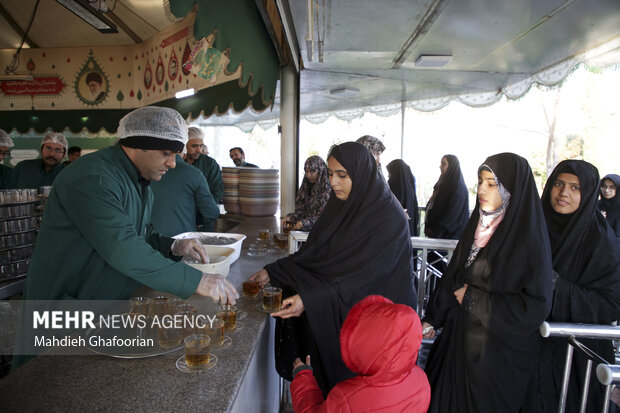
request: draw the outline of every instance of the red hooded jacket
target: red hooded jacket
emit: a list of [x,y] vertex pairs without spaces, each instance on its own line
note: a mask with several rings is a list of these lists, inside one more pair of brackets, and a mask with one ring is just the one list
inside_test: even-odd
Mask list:
[[343,360],[349,369],[359,374],[355,377],[338,383],[324,399],[311,370],[301,370],[295,377],[291,384],[293,406],[296,413],[332,412],[336,413],[351,412],[426,412],[430,402],[430,385],[424,372],[416,363],[422,338],[422,330],[419,318],[411,307],[394,303],[381,296],[374,295],[365,298],[351,309],[341,329],[340,336],[341,351]]

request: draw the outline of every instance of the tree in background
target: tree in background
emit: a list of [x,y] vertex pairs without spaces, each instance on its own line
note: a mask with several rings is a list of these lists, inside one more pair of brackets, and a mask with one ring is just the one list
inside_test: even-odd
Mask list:
[[541,99],[542,108],[544,113],[547,127],[548,137],[546,164],[547,173],[546,176],[549,176],[555,167],[555,166],[560,160],[560,143],[556,135],[556,129],[558,118],[558,110],[560,105],[560,101],[562,86],[562,82],[555,88],[555,97],[552,103],[550,104]]

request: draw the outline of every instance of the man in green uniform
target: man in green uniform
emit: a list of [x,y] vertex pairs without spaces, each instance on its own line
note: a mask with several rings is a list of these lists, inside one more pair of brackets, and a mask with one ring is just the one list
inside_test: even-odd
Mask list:
[[10,188],[38,188],[42,186],[51,186],[57,176],[64,166],[62,162],[68,147],[66,138],[61,133],[51,132],[43,138],[41,146],[41,159],[31,159],[22,161],[18,163],[10,174],[9,185]]
[[4,160],[10,157],[10,148],[14,146],[13,142],[9,135],[2,129],[0,129],[0,189],[6,189],[8,186],[8,177],[12,170],[8,165],[4,165]]
[[[176,165],[175,155],[182,150],[187,138],[187,128],[181,115],[173,109],[161,107],[143,107],[133,111],[120,120],[118,131],[119,143],[86,156],[64,171],[55,182],[47,202],[44,216],[31,261],[24,292],[24,300],[123,300],[128,298],[142,285],[186,298],[195,293],[223,303],[235,303],[238,293],[232,284],[221,275],[203,273],[179,261],[182,257],[209,262],[204,248],[196,239],[176,240],[156,234],[150,224],[153,196],[150,186],[151,181],[159,181],[165,173]],[[13,360],[13,370],[27,360],[28,356],[16,355]]]
[[69,298],[97,300],[120,300],[128,298],[141,284],[185,298],[195,293],[210,296],[215,300],[234,302],[238,294],[234,287],[222,277],[214,274],[205,274],[178,261],[184,256],[205,262],[208,258],[201,244],[196,240],[175,240],[158,235],[150,224],[153,194],[149,185],[151,181],[159,181],[169,168],[175,168],[175,154],[181,151],[187,137],[187,128],[181,115],[172,109],[146,106],[133,111],[120,120],[118,132],[120,143],[86,156],[58,177],[45,206],[45,214],[37,240],[26,280],[25,299],[54,300]]
[[69,158],[65,161],[63,163],[65,166],[71,163],[80,157],[81,157],[81,153],[82,151],[81,147],[77,146],[72,146],[68,148],[67,157]]
[[220,211],[213,198],[206,180],[202,173],[197,169],[185,163],[178,154],[176,160],[176,167],[165,174],[160,181],[151,183],[154,199],[151,222],[160,234],[170,236],[185,232],[192,232],[197,230],[196,218],[198,212],[205,231],[212,231]]
[[221,170],[219,164],[212,158],[201,152],[205,147],[204,142],[204,138],[202,130],[196,127],[189,127],[188,132],[189,139],[187,145],[186,162],[198,168],[202,172],[206,179],[211,193],[216,204],[220,203],[223,196],[223,183]]
[[25,299],[79,299],[120,300],[128,298],[139,286],[144,285],[185,298],[195,293],[233,304],[238,296],[236,289],[223,277],[213,274],[205,274],[178,261],[182,256],[207,262],[208,258],[202,245],[196,240],[176,240],[158,235],[150,223],[153,198],[150,181],[159,181],[168,170],[175,167],[175,157],[187,140],[187,128],[181,115],[172,109],[160,107],[142,107],[128,114],[120,121],[118,131],[119,143],[86,156],[59,176],[46,203],[45,213],[35,247],[25,287]]

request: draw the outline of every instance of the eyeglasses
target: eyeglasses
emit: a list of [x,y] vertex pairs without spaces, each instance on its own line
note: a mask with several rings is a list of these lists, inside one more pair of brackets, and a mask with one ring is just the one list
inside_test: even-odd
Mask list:
[[10,156],[11,152],[9,151],[0,151],[0,157],[4,158],[5,157]]
[[56,154],[64,154],[65,150],[64,148],[53,148],[49,146],[43,146],[42,150],[48,152],[53,152]]

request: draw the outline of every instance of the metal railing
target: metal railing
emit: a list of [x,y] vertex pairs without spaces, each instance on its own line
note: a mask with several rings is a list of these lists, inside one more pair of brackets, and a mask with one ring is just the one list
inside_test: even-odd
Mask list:
[[600,383],[606,386],[605,395],[602,411],[604,413],[609,411],[611,395],[614,385],[620,383],[620,366],[611,365],[597,354],[576,339],[580,338],[606,340],[615,340],[620,339],[620,327],[601,325],[566,323],[543,322],[540,327],[541,337],[563,337],[567,339],[568,343],[558,410],[561,413],[565,411],[573,355],[575,347],[588,358],[582,391],[580,406],[580,412],[585,412],[593,363],[597,362],[596,374]]
[[[441,277],[443,269],[439,264],[444,263],[443,267],[447,266],[458,243],[458,240],[451,240],[427,238],[423,237],[411,237],[412,246],[414,250],[415,270],[415,275],[418,281],[418,312],[421,318],[424,316],[424,310],[431,294],[436,285],[437,279]],[[306,241],[308,236],[308,232],[296,231],[289,232],[289,253],[292,254],[298,250],[302,243]]]
[[453,252],[459,240],[450,240],[419,237],[411,237],[414,254],[415,270],[418,283],[417,289],[418,295],[418,305],[417,307],[420,318],[424,318],[425,309],[430,297],[430,295],[436,286],[438,280],[442,275],[443,271],[452,257]]
[[289,231],[289,239],[288,243],[289,247],[289,254],[292,254],[296,252],[302,244],[306,241],[308,236],[308,232],[298,231]]

